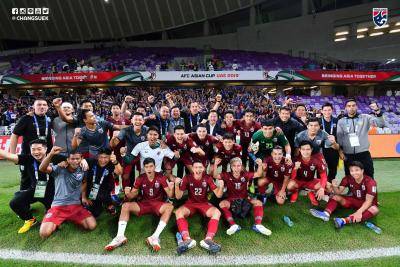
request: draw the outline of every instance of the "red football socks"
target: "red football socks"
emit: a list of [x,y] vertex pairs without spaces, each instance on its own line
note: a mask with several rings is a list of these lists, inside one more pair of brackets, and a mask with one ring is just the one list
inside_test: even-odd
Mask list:
[[234,225],[235,223],[234,219],[233,219],[231,211],[230,212],[229,208],[225,207],[223,208],[222,209],[223,213],[225,218],[228,222],[230,225]]
[[263,207],[261,206],[254,206],[253,208],[253,212],[254,216],[255,224],[261,224],[263,216]]
[[219,220],[215,219],[210,219],[209,223],[208,224],[208,230],[206,235],[206,239],[213,239],[218,229]]
[[335,209],[337,208],[338,204],[338,202],[337,201],[333,199],[329,199],[329,200],[326,206],[325,211],[329,213],[330,214],[332,214]]
[[188,228],[188,223],[186,219],[184,218],[180,218],[175,222],[177,222],[178,230],[181,234],[183,240],[186,240],[190,238]]

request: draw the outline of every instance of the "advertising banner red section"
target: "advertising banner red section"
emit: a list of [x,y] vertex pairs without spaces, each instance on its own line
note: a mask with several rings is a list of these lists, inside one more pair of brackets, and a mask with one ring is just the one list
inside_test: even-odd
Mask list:
[[302,75],[310,80],[323,81],[388,81],[392,79],[398,79],[400,72],[390,72],[368,71],[330,71],[322,70],[320,71],[296,71],[297,73]]
[[61,82],[59,83],[68,82],[103,82],[108,81],[119,75],[124,72],[93,72],[91,73],[66,73],[46,74],[24,75],[19,76],[23,79],[31,83],[54,83]]
[[[7,151],[9,151],[10,143],[10,136],[0,136],[0,149]],[[17,147],[16,152],[19,154],[21,150],[22,138],[19,138]],[[1,156],[0,159],[2,159]]]

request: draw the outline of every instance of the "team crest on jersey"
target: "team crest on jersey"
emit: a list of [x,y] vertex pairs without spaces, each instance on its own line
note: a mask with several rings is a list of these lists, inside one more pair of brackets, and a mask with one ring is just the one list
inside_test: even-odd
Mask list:
[[24,171],[25,167],[22,165],[20,165],[20,170],[23,171]]
[[154,186],[156,187],[154,188],[159,188],[160,184],[157,182],[155,182]]
[[208,186],[207,185],[207,184],[204,180],[202,183],[203,188],[204,187]]
[[98,131],[101,135],[102,134],[104,133],[104,130],[101,128],[99,128]]
[[277,138],[273,138],[273,142],[277,143],[275,142],[277,142]]
[[250,130],[250,132],[253,132],[254,131],[254,127],[251,127]]
[[281,166],[281,172],[284,172],[285,171],[285,167],[283,166]]
[[81,173],[79,173],[75,176],[79,179],[77,180],[81,180],[83,178],[83,174]]
[[313,165],[311,165],[310,168],[311,171],[314,171],[315,170],[315,166]]
[[143,184],[143,188],[146,187],[146,184]]
[[52,217],[52,213],[51,212],[47,212],[49,213],[46,213],[45,217],[48,218]]
[[158,151],[157,155],[158,157],[161,153],[161,151]]
[[245,177],[241,177],[241,182],[245,182],[246,181]]
[[321,145],[322,141],[323,140],[316,140],[317,145]]
[[191,188],[193,185],[193,183],[190,183]]
[[145,136],[141,136],[141,141],[145,141]]
[[372,15],[374,24],[378,27],[382,27],[386,25],[388,21],[388,8],[373,8],[372,11]]
[[208,146],[209,145],[209,141],[206,141],[205,145]]
[[364,189],[365,191],[365,185],[363,183],[361,187],[363,191]]

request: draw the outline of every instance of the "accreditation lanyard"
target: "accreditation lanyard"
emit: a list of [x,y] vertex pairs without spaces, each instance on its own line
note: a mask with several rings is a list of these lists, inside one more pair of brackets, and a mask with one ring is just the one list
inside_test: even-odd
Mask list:
[[[350,125],[349,118],[346,118],[346,122],[347,132],[350,133]],[[358,120],[360,119],[356,118],[354,129],[354,133],[357,133],[358,129]],[[353,121],[355,120],[353,119],[352,119]]]
[[[100,182],[98,183],[99,187],[102,183],[106,175],[108,175],[108,171],[107,168],[104,168],[101,178],[100,177]],[[97,166],[96,164],[93,168],[93,184],[94,186],[95,182],[97,174]]]
[[196,125],[198,124],[199,116],[200,115],[196,114],[196,123],[194,126],[192,118],[192,114],[189,115],[189,116],[191,128],[192,128]]
[[[331,136],[333,133],[333,127],[334,125],[333,118],[331,118],[331,124],[330,130],[329,132]],[[323,117],[322,120],[323,130],[326,131],[325,121]]]
[[49,130],[48,122],[48,118],[45,114],[45,121],[46,125],[44,138],[41,136],[40,135],[40,131],[38,121],[36,115],[32,116],[34,117],[34,122],[36,130],[37,136],[39,139],[45,139],[48,135],[48,128]]
[[[36,161],[33,162],[35,163],[33,163],[35,175],[36,181],[39,181],[39,173],[38,166]],[[49,179],[49,174],[46,174],[47,182]]]

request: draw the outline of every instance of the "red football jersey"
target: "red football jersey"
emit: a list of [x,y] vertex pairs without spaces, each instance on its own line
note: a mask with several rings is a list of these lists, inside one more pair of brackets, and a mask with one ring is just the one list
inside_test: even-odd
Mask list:
[[142,198],[142,200],[153,200],[162,201],[165,199],[166,195],[164,188],[168,187],[167,180],[167,178],[163,175],[159,173],[156,173],[154,178],[151,182],[148,178],[146,174],[142,174],[136,179],[134,184],[134,188],[140,190],[141,192],[140,194]]
[[222,180],[223,180],[227,189],[226,194],[227,192],[227,198],[230,199],[244,199],[248,197],[248,182],[252,180],[254,177],[254,173],[252,172],[241,172],[240,176],[239,178],[235,178],[231,172],[222,172],[220,175]]
[[237,130],[236,129],[235,122],[232,122],[234,123],[230,126],[226,125],[226,123],[223,123],[221,126],[221,127],[225,133],[231,133],[235,135],[236,135]]
[[190,149],[193,147],[196,147],[192,139],[188,137],[186,140],[184,140],[182,144],[180,144],[178,143],[173,135],[167,135],[166,145],[173,151],[179,151],[181,156],[183,155],[187,155],[187,153],[190,153]]
[[203,174],[202,178],[198,180],[194,178],[195,177],[191,174],[185,176],[184,177],[181,182],[180,186],[180,190],[183,191],[188,190],[188,200],[189,202],[200,203],[204,203],[208,202],[207,194],[209,190],[213,191],[217,188],[211,176],[204,174]]
[[[116,120],[110,116],[110,117],[107,118],[107,122],[108,121],[114,124],[115,125],[131,125],[131,123],[129,119],[122,118],[124,117],[122,116],[121,115],[119,120]],[[113,131],[109,131],[109,135],[111,139],[113,135]]]
[[368,176],[364,175],[363,179],[362,179],[361,183],[357,183],[355,179],[350,175],[346,175],[342,180],[340,184],[340,186],[348,187],[350,192],[352,193],[352,197],[353,197],[359,200],[365,201],[366,199],[366,195],[368,194],[374,196],[373,204],[377,206],[377,185],[375,180]]
[[266,177],[271,181],[283,182],[285,176],[289,176],[290,177],[292,172],[293,166],[292,164],[288,164],[285,162],[285,158],[282,158],[281,163],[277,164],[273,161],[272,157],[267,157],[263,162],[267,164],[266,171]]
[[193,142],[194,146],[198,146],[199,147],[205,152],[205,156],[202,156],[196,153],[197,154],[192,154],[193,160],[198,160],[202,161],[206,159],[210,159],[213,153],[213,145],[218,142],[218,139],[211,135],[207,134],[206,138],[204,140],[200,140],[197,134],[195,133],[191,133],[190,135],[189,133],[189,138],[193,140]]
[[239,157],[241,156],[242,148],[240,145],[236,144],[235,143],[231,150],[226,150],[222,142],[220,142],[215,145],[215,156],[221,159],[225,163],[229,163],[229,162],[232,158]]
[[326,168],[323,162],[319,159],[317,157],[311,156],[310,160],[306,163],[300,156],[296,161],[301,161],[301,165],[300,167],[296,172],[294,169],[295,175],[295,179],[302,181],[310,181],[314,178],[316,173],[320,174],[325,173],[326,175]]
[[236,130],[240,131],[240,143],[243,147],[247,147],[250,144],[253,134],[258,131],[261,127],[260,123],[256,122],[252,122],[250,125],[246,125],[246,124],[243,118],[242,120],[239,120],[235,121],[235,124]]

